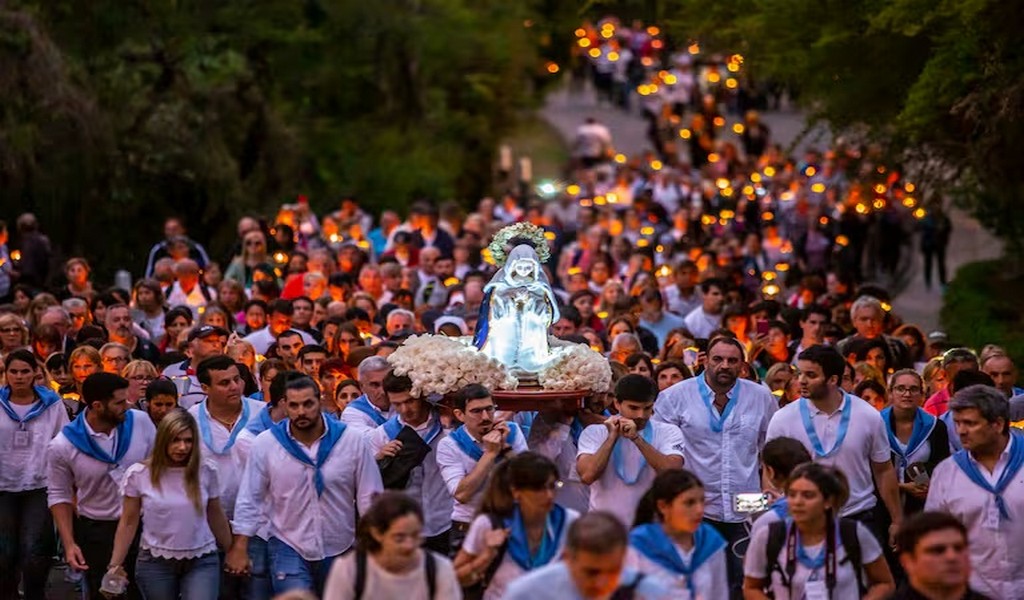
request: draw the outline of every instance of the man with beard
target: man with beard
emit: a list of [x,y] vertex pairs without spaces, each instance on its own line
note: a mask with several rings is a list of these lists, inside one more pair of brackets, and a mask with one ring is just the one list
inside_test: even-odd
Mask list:
[[590,511],[600,510],[612,513],[628,526],[632,524],[637,506],[658,472],[683,467],[683,440],[678,428],[651,420],[658,391],[657,384],[650,378],[632,373],[619,380],[614,389],[616,414],[610,417],[602,424],[589,425],[580,435],[577,454],[577,469],[582,482],[590,486]]
[[[860,521],[872,531],[882,545],[889,544],[903,517],[896,473],[892,462],[886,427],[879,412],[869,404],[839,388],[846,362],[835,348],[817,345],[803,351],[798,357],[800,399],[785,406],[775,413],[768,427],[767,438],[788,437],[798,440],[806,447],[815,461],[841,470],[848,477],[850,493],[849,499],[840,512],[840,516]],[[891,519],[888,536],[883,525],[876,517],[875,485]]]
[[122,344],[128,348],[133,359],[145,360],[155,364],[159,362],[160,353],[156,346],[150,341],[140,337],[135,333],[130,308],[123,304],[115,304],[106,308],[104,325],[108,333],[109,341]]
[[374,356],[362,361],[357,368],[358,380],[363,393],[360,397],[350,403],[342,412],[340,420],[347,425],[363,431],[371,430],[385,423],[391,417],[391,406],[383,387],[383,380],[392,367],[384,357]]
[[259,436],[252,444],[236,509],[234,523],[237,535],[225,562],[231,569],[248,570],[248,540],[266,526],[269,534],[268,545],[273,592],[279,594],[294,590],[308,590],[320,594],[334,559],[351,549],[355,540],[356,510],[363,515],[368,510],[375,494],[382,490],[380,474],[367,441],[358,431],[349,431],[345,424],[322,414],[319,387],[310,377],[300,377],[287,383],[283,401],[288,418]]
[[454,551],[459,548],[479,507],[484,488],[499,458],[528,451],[526,436],[515,423],[495,422],[496,406],[492,400],[490,390],[480,384],[471,384],[464,387],[457,393],[453,406],[453,414],[463,424],[439,442],[436,457],[437,463],[448,490],[454,500],[451,517],[453,522],[449,541]]
[[[737,494],[757,492],[761,489],[759,470],[759,452],[764,443],[769,423],[777,409],[777,401],[768,389],[751,381],[738,378],[745,358],[743,348],[736,339],[722,336],[712,339],[707,350],[707,365],[703,374],[681,382],[663,391],[655,404],[655,420],[674,426],[686,442],[683,453],[687,467],[703,482],[706,495],[705,520],[719,531],[731,546],[748,537],[745,522],[747,515],[734,511],[734,499]],[[742,554],[731,550],[728,554],[728,574],[733,597],[741,597],[743,577]]]
[[[209,325],[202,325],[194,328],[189,332],[187,339],[187,353],[189,358],[181,363],[173,364],[165,368],[162,375],[174,381],[179,391],[178,406],[187,410],[204,400],[205,393],[197,376],[196,366],[208,358],[223,355],[228,334],[224,329]],[[225,504],[225,508],[230,510],[229,506]]]
[[[152,451],[156,430],[147,414],[127,408],[128,381],[118,375],[107,373],[93,373],[82,383],[82,398],[87,408],[51,441],[47,453],[48,503],[63,545],[67,566],[78,571],[84,571],[92,600],[104,598],[100,593],[101,580],[110,561],[116,531],[122,508],[120,487],[125,470],[131,465],[146,459]],[[138,598],[138,592],[134,585],[134,547],[125,563],[130,583],[128,598]]]

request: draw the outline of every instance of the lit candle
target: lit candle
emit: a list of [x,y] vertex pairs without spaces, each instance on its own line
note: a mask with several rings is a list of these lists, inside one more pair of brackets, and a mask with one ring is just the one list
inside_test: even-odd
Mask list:
[[513,162],[512,149],[507,145],[500,145],[499,152],[500,157],[499,164],[500,170],[503,172],[510,172],[513,167]]
[[528,157],[522,157],[519,162],[520,176],[521,181],[526,182],[530,182],[532,179],[532,160]]

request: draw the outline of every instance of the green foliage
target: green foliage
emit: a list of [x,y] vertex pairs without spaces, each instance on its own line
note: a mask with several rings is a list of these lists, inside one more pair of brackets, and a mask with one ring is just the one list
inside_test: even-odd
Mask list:
[[[111,269],[123,266],[138,269],[150,244],[158,237],[163,215],[185,215],[193,235],[223,249],[234,234],[229,224],[243,213],[269,213],[279,203],[307,193],[317,211],[333,210],[343,194],[355,194],[370,208],[401,207],[416,197],[471,199],[489,191],[493,147],[514,124],[517,113],[534,102],[539,63],[537,31],[523,24],[539,20],[533,3],[469,0],[260,0],[151,2],[39,0],[0,8],[0,196],[0,206],[8,216],[32,209],[66,253],[80,253]],[[116,232],[116,243],[95,233]]]
[[1001,260],[970,263],[960,268],[947,290],[941,315],[943,326],[954,343],[971,347],[979,351],[985,344],[994,344],[1004,347],[1018,365],[1024,358],[1024,325],[1019,308],[1020,297],[1024,292],[1024,277],[1008,275],[1016,271]]

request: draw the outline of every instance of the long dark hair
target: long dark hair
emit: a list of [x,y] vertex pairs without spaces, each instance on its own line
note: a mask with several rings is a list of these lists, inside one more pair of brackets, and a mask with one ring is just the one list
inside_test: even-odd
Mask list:
[[704,488],[703,484],[699,478],[691,472],[683,469],[671,469],[659,473],[654,479],[651,486],[639,502],[635,515],[634,524],[639,525],[660,521],[660,516],[658,512],[658,502],[671,502],[681,494],[694,488]]
[[537,453],[531,452],[523,452],[501,463],[496,467],[484,492],[479,513],[507,517],[513,515],[514,505],[512,490],[517,489],[539,490],[545,487],[552,478],[557,480],[559,476],[557,466],[549,459]]
[[369,509],[359,520],[356,533],[356,546],[358,551],[369,553],[375,553],[381,549],[381,545],[372,534],[373,530],[379,533],[386,532],[397,519],[409,515],[414,515],[423,523],[423,513],[420,504],[404,493],[397,491],[388,490],[377,494]]

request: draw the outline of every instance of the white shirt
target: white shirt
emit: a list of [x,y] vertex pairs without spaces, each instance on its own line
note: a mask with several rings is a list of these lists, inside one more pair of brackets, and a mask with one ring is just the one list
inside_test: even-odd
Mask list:
[[[686,468],[694,473],[703,482],[706,494],[705,516],[710,519],[734,523],[746,521],[746,514],[735,513],[733,499],[736,494],[761,492],[759,453],[764,444],[769,422],[778,409],[775,397],[765,387],[744,379],[738,379],[727,395],[732,406],[720,432],[711,430],[709,409],[701,396],[701,383],[706,383],[705,374],[678,383],[661,392],[655,404],[654,419],[678,428],[685,443],[683,450]],[[720,414],[714,406],[712,397],[711,411],[719,418]]]
[[[272,344],[276,343],[276,336],[270,331],[268,326],[254,332],[242,339],[252,344],[257,354],[265,355]],[[298,329],[292,329],[301,336],[304,345],[312,345],[317,343],[315,339],[307,333]]]
[[[206,446],[202,439],[201,428],[198,443],[202,460],[213,462],[217,469],[220,488],[218,496],[221,500],[227,518],[232,519],[239,488],[241,484],[245,461],[242,457],[242,450],[236,442],[225,454],[218,454]],[[231,432],[220,422],[210,416],[209,421],[211,438],[214,448],[221,450],[227,445]],[[260,412],[266,407],[266,403],[250,398],[242,398],[242,402],[249,406],[249,419],[243,422],[240,414],[234,428],[239,431],[239,437],[249,423],[259,419]],[[188,411],[198,422],[201,410],[208,412],[205,401],[192,407]]]
[[169,468],[162,474],[158,489],[152,484],[150,467],[144,463],[137,463],[128,468],[125,475],[124,497],[141,498],[141,507],[143,514],[140,546],[156,557],[170,559],[189,559],[217,551],[216,540],[207,520],[207,505],[210,499],[218,498],[219,486],[216,467],[210,462],[202,461],[199,470],[200,510],[196,508],[186,491],[184,475],[184,468]]
[[[610,512],[616,516],[628,527],[632,525],[638,503],[649,488],[655,477],[655,470],[645,463],[639,477],[633,485],[627,485],[616,472],[614,459],[610,457],[606,468],[600,477],[591,485],[590,498],[590,511],[601,510]],[[683,456],[684,440],[678,428],[652,420],[653,434],[650,443],[657,451],[665,455],[674,455]],[[596,454],[608,436],[608,428],[603,424],[596,424],[586,427],[580,437],[577,457]],[[628,474],[635,474],[643,458],[635,443],[620,436],[617,442],[622,448],[624,470]]]
[[207,395],[203,391],[200,383],[195,373],[189,373],[190,361],[169,365],[162,372],[163,376],[171,379],[177,387],[179,396],[177,402],[178,406],[186,410],[190,409],[205,399]]
[[[728,544],[717,551],[702,564],[693,575],[693,584],[697,595],[690,600],[717,600],[729,598],[729,585],[727,577],[726,556]],[[627,552],[625,567],[639,572],[656,579],[672,593],[674,598],[684,599],[689,598],[686,577],[668,570],[659,564],[651,560],[631,545]],[[673,544],[685,563],[689,564],[693,557],[693,548],[687,551],[677,544]]]
[[[154,443],[156,429],[148,415],[141,411],[133,410],[133,431],[127,451],[119,464],[110,465],[80,452],[61,431],[50,443],[47,452],[48,507],[63,503],[76,505],[78,515],[95,520],[114,521],[120,518],[122,506],[121,487],[126,468],[149,457]],[[100,447],[111,454],[116,444],[117,430],[104,434],[93,431],[86,420],[86,429]]]
[[[767,546],[770,528],[765,527],[755,530],[752,534],[751,541],[745,556],[744,569],[744,576],[759,579],[765,579],[769,577],[768,569]],[[804,590],[809,578],[813,575],[823,583],[825,579],[825,567],[813,572],[798,561],[791,583],[792,594],[782,583],[779,572],[771,573],[771,587],[777,600],[798,600],[804,598]],[[837,540],[836,560],[837,558],[836,586],[831,597],[838,599],[859,598],[859,591],[854,568],[846,559],[846,552],[839,540]],[[876,538],[864,525],[857,523],[857,537],[860,546],[863,565],[869,564],[882,557],[882,550]],[[824,541],[818,544],[806,546],[805,550],[809,556],[817,556],[824,550]],[[787,562],[787,548],[784,543],[777,559],[778,564],[785,573]]]
[[702,305],[696,308],[686,315],[684,322],[686,327],[692,334],[698,338],[709,338],[712,332],[720,328],[721,320],[721,315],[709,315],[705,313]]
[[[994,495],[976,485],[950,457],[938,464],[932,474],[925,510],[947,512],[958,518],[967,528],[972,569],[970,583],[972,589],[989,597],[1005,600],[1018,600],[1024,598],[1024,553],[1020,553],[1020,544],[1024,537],[1024,469],[1020,470],[1002,494],[1011,520],[999,520]],[[1009,461],[1010,444],[1007,445],[991,473],[971,457],[981,473],[992,486],[999,480]],[[1024,443],[1024,439],[1011,434],[1011,444]]]
[[[510,582],[514,581],[527,572],[514,561],[507,550],[484,593],[483,600],[499,600]],[[463,550],[472,555],[479,556],[487,550],[485,535],[493,529],[488,515],[479,515],[473,521],[468,531],[463,544]],[[560,535],[555,543],[557,549],[550,564],[555,563],[562,554],[565,544],[566,536],[571,525],[580,515],[576,512],[566,508],[565,522]]]
[[206,289],[209,295],[209,301],[201,289],[202,283],[197,283],[187,295],[183,290],[178,282],[175,282],[168,291],[166,301],[167,305],[173,307],[181,305],[191,307],[194,319],[200,316],[199,308],[204,307],[210,302],[215,302],[217,299],[217,294],[215,289],[211,288]]
[[581,482],[576,465],[576,456],[577,448],[572,438],[570,425],[563,423],[550,423],[539,413],[531,424],[528,440],[529,449],[548,458],[557,465],[562,483],[556,494],[556,503],[581,513],[587,512],[589,505],[590,488]]
[[[20,426],[4,412],[0,410],[0,492],[17,492],[46,488],[46,460],[47,446],[68,422],[68,417],[63,402],[56,401],[41,414],[24,423],[24,428],[19,434]],[[20,405],[11,403],[11,407],[22,420],[34,405]]]
[[[256,535],[264,524],[269,524],[269,533],[289,546],[306,560],[316,561],[342,554],[354,544],[356,507],[362,515],[368,510],[375,494],[383,490],[379,471],[365,438],[357,431],[345,431],[337,442],[321,469],[325,486],[322,495],[318,495],[314,481],[314,469],[291,456],[270,431],[264,431],[252,444],[237,502],[233,524],[235,533],[251,537]],[[321,438],[308,447],[299,442],[299,446],[315,461]]]
[[[430,537],[441,534],[451,528],[452,497],[441,475],[440,470],[434,457],[437,453],[438,446],[445,436],[443,429],[429,443],[431,450],[419,465],[412,470],[404,492],[420,504],[424,513],[423,536]],[[365,433],[371,452],[374,456],[391,440],[382,425]],[[424,423],[417,427],[412,427],[425,441],[437,421],[437,415],[431,415]],[[400,418],[399,424],[407,426]]]
[[804,427],[800,411],[802,399],[782,407],[772,418],[767,431],[767,440],[782,437],[794,438],[805,446],[815,462],[838,468],[846,474],[850,487],[850,498],[841,512],[841,516],[848,516],[873,508],[876,504],[872,467],[872,463],[882,463],[891,461],[891,451],[885,426],[880,413],[864,400],[849,394],[844,394],[844,399],[835,412],[829,415],[817,409],[811,402],[807,401],[813,427],[825,451],[832,449],[836,442],[843,410],[847,402],[852,402],[852,409],[848,432],[840,448],[830,458],[821,458],[817,456]]
[[[549,599],[566,600],[591,600],[583,598],[564,561],[560,561],[535,570],[512,582],[503,600],[545,600]],[[650,577],[644,577],[637,584],[638,572],[626,569],[620,575],[620,586],[636,583],[633,597],[637,600],[677,600],[675,596],[669,593],[661,584]]]
[[[340,420],[347,425],[365,433],[378,427],[377,423],[367,414],[360,410],[354,407],[350,404],[341,413]],[[380,410],[367,400],[371,407],[375,410],[386,420],[391,416],[390,411],[385,412]]]
[[[365,586],[362,597],[366,599],[439,600],[462,600],[462,591],[457,581],[453,565],[448,558],[431,552],[435,563],[435,595],[430,598],[426,576],[425,559],[421,559],[418,566],[407,573],[397,574],[391,573],[380,567],[372,555],[367,557]],[[356,573],[355,553],[351,553],[334,562],[326,581],[323,600],[354,600]]]
[[[478,462],[463,452],[449,435],[444,437],[440,442],[437,449],[436,460],[441,474],[449,491],[453,498],[452,520],[465,523],[471,523],[482,498],[486,483],[473,495],[471,501],[465,505],[454,498],[455,492],[463,478],[471,472]],[[527,442],[521,429],[513,441],[509,455],[517,454],[528,450]],[[479,440],[474,440],[481,449],[482,445]]]

